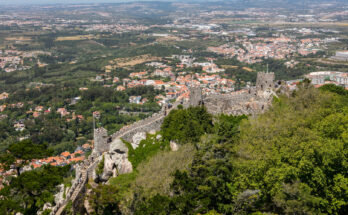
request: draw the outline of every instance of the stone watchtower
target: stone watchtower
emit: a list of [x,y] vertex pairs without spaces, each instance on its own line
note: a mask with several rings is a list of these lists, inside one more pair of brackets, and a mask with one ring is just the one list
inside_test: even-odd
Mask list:
[[104,152],[109,150],[109,143],[108,139],[109,139],[107,132],[108,131],[104,128],[102,127],[94,130],[94,146],[93,153],[98,154],[100,154]]
[[191,89],[190,87],[190,92],[189,105],[192,106],[197,106],[205,104],[203,103],[203,99],[202,90],[200,87],[192,87]]
[[269,90],[274,89],[274,85],[275,75],[273,72],[268,73],[263,72],[259,72],[258,74],[257,72],[257,78],[256,85],[257,91],[265,91]]

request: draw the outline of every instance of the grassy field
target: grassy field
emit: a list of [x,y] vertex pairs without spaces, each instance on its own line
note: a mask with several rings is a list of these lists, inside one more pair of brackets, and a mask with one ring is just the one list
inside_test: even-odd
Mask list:
[[244,67],[241,69],[248,71],[248,72],[252,72],[254,70],[248,67]]
[[29,37],[20,36],[16,37],[9,37],[5,38],[5,40],[10,41],[29,41],[33,40]]
[[347,27],[348,25],[348,23],[346,22],[309,22],[273,22],[269,23],[263,23],[261,24],[266,24],[272,26],[293,26],[310,27]]
[[158,57],[154,57],[149,55],[141,55],[139,56],[138,56],[130,58],[117,58],[112,61],[109,62],[115,64],[119,67],[125,67],[134,66],[138,64],[141,64],[145,62],[152,61],[157,61],[162,59]]
[[97,36],[93,35],[77,35],[73,36],[69,36],[59,37],[55,40],[58,41],[73,41],[84,40],[97,39]]
[[239,66],[227,65],[222,65],[220,66],[224,69],[237,69],[238,67]]
[[343,65],[348,66],[348,62],[343,61],[339,61],[330,59],[326,59],[322,58],[324,59],[317,59],[317,62],[329,64],[334,65]]

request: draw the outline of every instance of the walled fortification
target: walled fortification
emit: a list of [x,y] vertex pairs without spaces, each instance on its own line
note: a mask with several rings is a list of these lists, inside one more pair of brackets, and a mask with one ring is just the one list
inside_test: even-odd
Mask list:
[[[69,201],[71,201],[75,210],[81,212],[84,210],[82,207],[84,194],[86,191],[86,184],[88,183],[88,179],[92,179],[95,175],[95,170],[102,157],[103,154],[110,154],[110,145],[117,145],[117,143],[121,138],[131,142],[134,135],[140,132],[150,132],[160,130],[161,125],[165,117],[170,110],[176,108],[181,102],[176,102],[171,109],[164,108],[163,110],[145,119],[124,127],[117,132],[109,136],[107,134],[107,130],[103,128],[96,129],[94,133],[94,147],[93,152],[85,162],[76,168],[76,177],[73,181],[72,186],[66,195],[65,199],[57,204],[52,210],[52,215],[54,214],[59,215],[64,214],[65,207]],[[204,98],[200,88],[191,88],[190,102],[184,106],[195,106],[204,104],[209,112],[213,114],[219,114],[221,113],[237,115],[246,114],[246,115],[259,113],[265,110],[271,103],[274,88],[274,73],[259,73],[257,77],[257,83],[255,87],[230,94],[222,95],[210,95]],[[119,153],[123,158],[125,158],[123,153]],[[119,156],[111,153],[115,157],[119,158]]]
[[257,72],[257,78],[256,85],[257,91],[263,91],[275,89],[274,88],[275,75],[272,71],[272,73],[259,72],[258,74]]
[[255,114],[264,110],[267,105],[267,100],[260,99],[256,99],[254,95],[247,92],[241,92],[236,94],[228,95],[213,95],[206,97],[204,101],[207,109],[209,113],[216,115],[221,113],[231,115],[229,114],[236,115],[244,115]]
[[65,208],[68,203],[71,202],[73,207],[74,211],[83,214],[84,210],[83,203],[84,198],[84,194],[86,191],[86,187],[89,178],[91,178],[97,165],[99,162],[101,156],[96,156],[92,155],[80,165],[75,166],[76,174],[76,178],[72,181],[72,185],[66,194],[66,197],[59,202],[56,202],[56,206],[51,209],[51,215],[61,215],[65,214]]
[[192,87],[191,86],[190,91],[189,106],[195,106],[202,105],[204,104],[202,90],[200,87]]
[[108,142],[109,136],[108,138],[107,130],[104,128],[98,128],[94,130],[94,150],[93,148],[94,153],[99,154],[100,154],[108,149]]
[[275,93],[273,91],[275,87],[274,80],[275,76],[274,73],[264,73],[262,72],[257,74],[256,87],[252,87],[248,89],[237,92],[233,92],[232,94],[214,95],[210,95],[204,98],[204,104],[207,108],[208,112],[212,114],[220,114],[220,113],[236,115],[253,115],[262,112],[268,108]]
[[109,136],[106,136],[107,132],[106,129],[102,128],[98,129],[101,131],[95,133],[94,146],[93,154],[100,154],[104,152],[109,151],[110,144],[114,141],[121,138],[129,142],[131,142],[134,135],[139,132],[146,132],[148,133],[154,131],[159,131],[165,117],[170,110],[174,109],[181,103],[179,102],[175,102],[171,109],[167,109],[165,108],[149,117],[143,120],[138,121],[130,125],[125,126],[115,133]]

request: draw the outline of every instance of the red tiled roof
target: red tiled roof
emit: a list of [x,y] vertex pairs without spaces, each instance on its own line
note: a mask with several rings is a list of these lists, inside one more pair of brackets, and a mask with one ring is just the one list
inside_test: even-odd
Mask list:
[[83,156],[79,157],[69,159],[69,161],[74,162],[76,162],[83,161],[85,157]]
[[63,153],[62,151],[61,156],[68,157],[70,154],[70,152],[66,151],[64,152]]

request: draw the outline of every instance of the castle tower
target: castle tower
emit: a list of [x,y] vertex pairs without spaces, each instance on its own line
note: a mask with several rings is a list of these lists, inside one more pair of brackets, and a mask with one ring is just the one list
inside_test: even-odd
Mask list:
[[189,105],[192,106],[196,106],[203,105],[203,100],[202,89],[199,87],[194,87],[190,88],[190,96]]
[[93,153],[98,154],[100,154],[104,152],[109,150],[108,137],[107,131],[105,128],[101,127],[94,130],[94,146]]
[[272,71],[271,73],[265,72],[260,72],[258,73],[257,74],[257,78],[256,85],[257,91],[265,91],[269,90],[274,89],[274,85],[275,75]]

